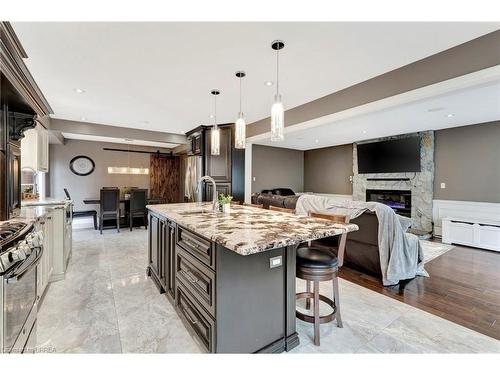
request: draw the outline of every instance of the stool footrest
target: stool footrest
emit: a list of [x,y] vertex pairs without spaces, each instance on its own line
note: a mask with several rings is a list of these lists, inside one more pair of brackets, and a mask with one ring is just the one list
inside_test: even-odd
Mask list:
[[[333,312],[327,315],[321,316],[320,315],[319,320],[320,324],[327,323],[332,321],[336,318],[337,308],[334,301],[323,295],[319,294],[319,299],[329,305],[333,310]],[[310,323],[314,323],[314,316],[302,313],[296,310],[296,317],[301,320]],[[302,292],[296,294],[296,300],[303,299],[303,298],[310,299],[314,298],[314,293],[310,292]]]

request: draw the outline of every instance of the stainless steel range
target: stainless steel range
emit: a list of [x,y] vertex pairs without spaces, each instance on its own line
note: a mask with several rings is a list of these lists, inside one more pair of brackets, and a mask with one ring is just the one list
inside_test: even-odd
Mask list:
[[0,223],[0,349],[0,353],[23,353],[35,350],[36,340],[37,286],[37,266],[43,253],[43,236],[36,224],[27,224],[21,221]]

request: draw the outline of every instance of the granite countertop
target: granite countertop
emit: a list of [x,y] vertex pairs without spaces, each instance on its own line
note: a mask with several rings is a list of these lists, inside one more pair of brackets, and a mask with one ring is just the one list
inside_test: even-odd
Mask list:
[[46,216],[49,212],[54,209],[49,206],[35,206],[31,207],[21,207],[20,215],[16,217],[9,220],[4,221],[0,221],[0,225],[10,223],[18,222],[22,222],[30,224]]
[[56,198],[46,197],[45,199],[31,200],[23,200],[22,202],[22,206],[25,207],[37,206],[58,205],[62,205],[72,201],[66,199]]
[[248,255],[286,246],[358,230],[358,226],[354,224],[333,223],[327,220],[240,205],[231,205],[231,213],[215,213],[211,211],[211,203],[180,203],[175,204],[148,205],[147,208],[158,215],[171,220],[189,229],[198,234],[242,255]]

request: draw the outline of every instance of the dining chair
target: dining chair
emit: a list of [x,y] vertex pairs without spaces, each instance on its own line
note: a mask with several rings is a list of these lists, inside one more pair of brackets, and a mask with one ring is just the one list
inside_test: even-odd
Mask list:
[[146,207],[147,199],[147,195],[148,189],[134,189],[130,191],[129,223],[131,232],[133,228],[133,221],[134,217],[142,217],[144,221],[144,225],[147,230],[148,223],[148,213]]
[[296,210],[287,208],[274,206],[269,206],[269,210],[283,212],[293,214],[296,212],[294,211]]
[[[97,230],[97,211],[95,210],[82,210],[78,211],[72,210],[72,216],[73,218],[86,217],[93,217],[93,219],[94,229]],[[63,188],[65,194],[67,199],[71,201],[71,196],[66,188]]]
[[102,234],[103,226],[103,221],[107,218],[116,220],[116,226],[117,232],[120,232],[120,193],[118,189],[106,189],[104,188],[100,190],[100,223],[99,221],[100,234]]

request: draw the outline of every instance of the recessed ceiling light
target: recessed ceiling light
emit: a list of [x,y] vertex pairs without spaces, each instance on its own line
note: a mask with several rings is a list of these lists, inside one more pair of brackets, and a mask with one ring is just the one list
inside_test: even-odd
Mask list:
[[274,84],[274,82],[272,81],[265,81],[264,84],[269,87],[269,86],[273,86]]
[[454,114],[448,114],[447,117],[449,118],[454,117]]
[[85,90],[80,88],[76,88],[73,90],[77,93],[82,94],[80,93],[85,93]]
[[362,133],[365,134],[368,132],[365,130],[363,130]]
[[212,119],[215,117],[213,116],[215,115],[211,114],[208,116]]
[[319,140],[317,139],[316,138],[315,143],[319,143]]
[[81,117],[80,120],[83,121],[87,121],[87,118],[85,117]]

